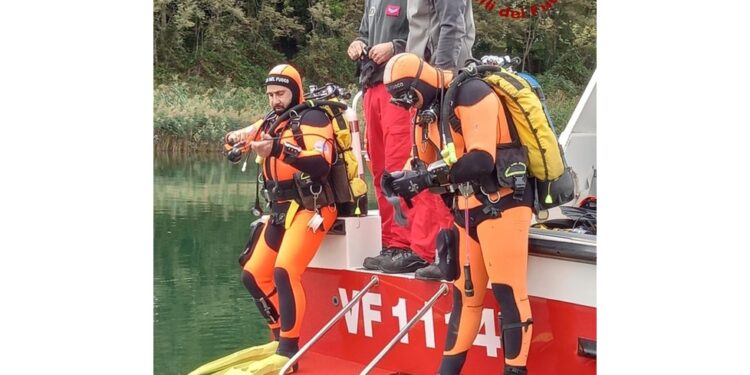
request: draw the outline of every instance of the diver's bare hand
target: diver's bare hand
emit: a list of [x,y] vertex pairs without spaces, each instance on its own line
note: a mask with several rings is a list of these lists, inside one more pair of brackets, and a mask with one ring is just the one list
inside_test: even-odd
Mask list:
[[232,131],[228,133],[227,133],[224,138],[225,143],[230,145],[231,147],[235,144],[240,141],[241,137],[239,136],[241,135],[239,131]]

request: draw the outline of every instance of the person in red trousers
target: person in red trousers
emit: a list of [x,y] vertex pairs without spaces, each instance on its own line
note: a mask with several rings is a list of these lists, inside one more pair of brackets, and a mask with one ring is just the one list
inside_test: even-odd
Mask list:
[[366,0],[358,37],[350,44],[347,53],[352,60],[360,62],[360,78],[364,91],[364,109],[368,148],[381,221],[382,237],[382,250],[380,255],[366,258],[363,265],[366,269],[379,270],[388,273],[400,273],[413,272],[430,264],[435,258],[435,243],[438,231],[442,228],[451,226],[451,215],[447,207],[439,197],[425,192],[414,197],[412,209],[402,203],[401,207],[407,218],[407,226],[398,225],[394,217],[394,207],[389,204],[382,191],[380,181],[385,171],[401,171],[410,158],[412,139],[411,123],[413,113],[390,103],[391,97],[383,85],[383,73],[386,62],[393,56],[404,51],[409,31],[406,0]]

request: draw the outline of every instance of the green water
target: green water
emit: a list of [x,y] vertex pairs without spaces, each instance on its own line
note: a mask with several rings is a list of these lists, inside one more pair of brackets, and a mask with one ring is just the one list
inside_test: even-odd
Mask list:
[[[249,224],[254,219],[249,208],[255,197],[255,185],[251,182],[256,168],[249,165],[245,173],[241,173],[241,165],[231,165],[220,154],[187,156],[157,155],[154,161],[154,374],[186,374],[206,362],[246,347],[267,342],[270,333],[240,280],[240,269],[237,258],[247,239]],[[375,208],[376,204],[370,195],[369,207]]]

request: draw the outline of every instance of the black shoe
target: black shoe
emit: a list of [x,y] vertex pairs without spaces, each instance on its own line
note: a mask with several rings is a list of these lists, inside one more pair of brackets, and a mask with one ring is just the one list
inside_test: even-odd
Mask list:
[[440,269],[437,264],[433,263],[425,267],[419,269],[415,271],[415,278],[425,280],[435,280],[439,281],[445,279]]
[[389,259],[397,252],[403,251],[402,249],[394,248],[387,248],[385,247],[381,249],[380,255],[373,257],[366,257],[363,263],[363,268],[370,270],[375,270],[379,271],[381,262],[385,259]]
[[410,249],[406,249],[396,253],[390,258],[386,258],[380,262],[380,270],[386,273],[406,273],[413,272],[421,268],[423,268],[429,265],[425,260],[418,256]]

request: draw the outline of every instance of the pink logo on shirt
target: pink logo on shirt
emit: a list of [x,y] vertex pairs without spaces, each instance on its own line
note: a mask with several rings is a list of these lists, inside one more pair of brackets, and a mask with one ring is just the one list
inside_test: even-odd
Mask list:
[[386,8],[386,13],[385,11],[386,16],[390,16],[395,17],[399,16],[400,12],[400,5],[387,5]]

